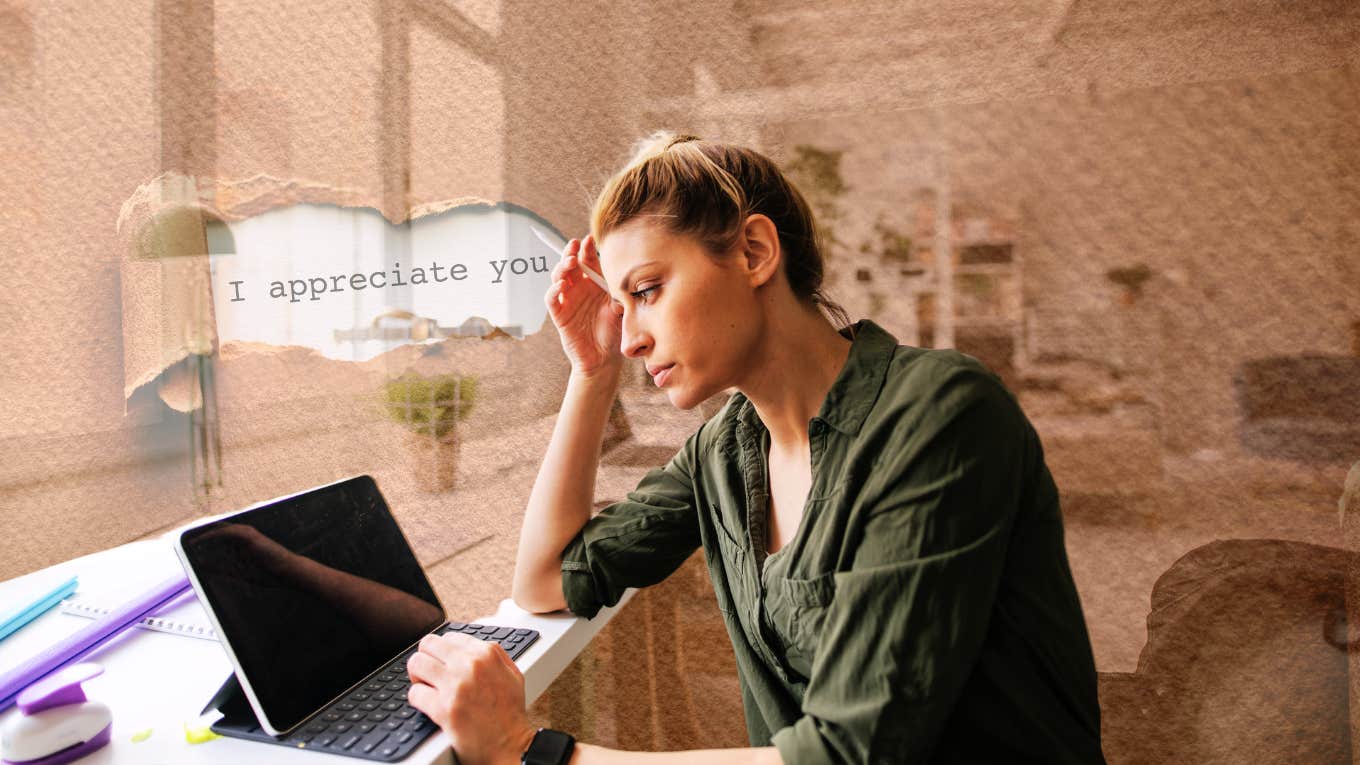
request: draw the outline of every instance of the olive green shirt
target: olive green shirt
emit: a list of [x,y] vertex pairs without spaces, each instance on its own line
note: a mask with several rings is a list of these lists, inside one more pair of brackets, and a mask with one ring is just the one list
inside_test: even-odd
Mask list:
[[906,347],[867,319],[855,325],[849,358],[809,426],[812,484],[796,535],[774,555],[767,555],[768,433],[748,399],[738,393],[691,437],[669,463],[648,473],[626,499],[602,509],[563,550],[563,592],[570,611],[586,618],[619,601],[625,589],[660,583],[702,545],[737,663],[751,745],[775,745],[786,763],[1011,762],[1101,762],[1095,663],[1066,555],[1058,496],[1035,431],[1000,380],[966,354]]

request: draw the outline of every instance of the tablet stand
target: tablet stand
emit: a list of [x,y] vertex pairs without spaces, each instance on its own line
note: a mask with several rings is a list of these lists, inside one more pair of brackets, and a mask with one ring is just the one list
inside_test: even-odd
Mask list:
[[224,716],[212,724],[211,730],[224,736],[284,744],[284,741],[269,734],[260,726],[255,714],[235,674],[231,673],[200,713],[205,714],[213,710],[221,712]]

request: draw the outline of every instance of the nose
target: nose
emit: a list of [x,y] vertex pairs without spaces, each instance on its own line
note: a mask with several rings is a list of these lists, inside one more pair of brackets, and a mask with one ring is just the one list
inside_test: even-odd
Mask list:
[[643,355],[650,348],[651,342],[650,336],[638,323],[635,312],[623,309],[621,325],[621,354],[626,357],[631,358]]

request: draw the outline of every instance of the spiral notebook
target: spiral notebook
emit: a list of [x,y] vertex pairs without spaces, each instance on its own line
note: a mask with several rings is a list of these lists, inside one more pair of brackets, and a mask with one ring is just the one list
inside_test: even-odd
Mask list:
[[[218,642],[218,636],[207,617],[193,590],[189,590],[161,609],[137,622],[136,626],[146,629]],[[79,591],[61,603],[59,608],[62,613],[93,619],[104,616],[122,603],[117,598],[107,600]]]

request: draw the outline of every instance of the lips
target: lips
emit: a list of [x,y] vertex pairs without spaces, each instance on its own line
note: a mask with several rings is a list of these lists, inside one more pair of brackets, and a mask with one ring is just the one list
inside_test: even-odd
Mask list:
[[647,368],[648,373],[652,376],[654,382],[657,387],[663,387],[670,375],[670,371],[674,365],[667,365]]

